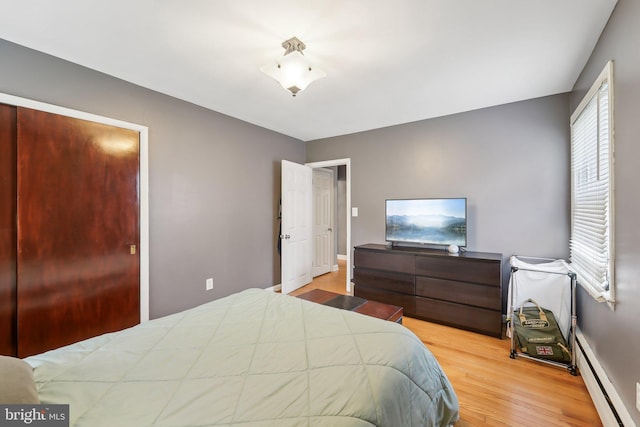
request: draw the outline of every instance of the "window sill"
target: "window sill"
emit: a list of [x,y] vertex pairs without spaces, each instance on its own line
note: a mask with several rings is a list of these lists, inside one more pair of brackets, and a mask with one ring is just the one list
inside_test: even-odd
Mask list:
[[589,295],[597,302],[602,303],[607,303],[612,310],[614,310],[615,304],[615,299],[611,290],[601,290],[589,285],[584,284],[579,281],[577,282],[582,288],[586,290]]

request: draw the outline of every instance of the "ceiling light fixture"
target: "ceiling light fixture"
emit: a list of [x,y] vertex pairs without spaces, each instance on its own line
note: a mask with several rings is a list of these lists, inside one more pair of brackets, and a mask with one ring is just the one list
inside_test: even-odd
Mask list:
[[291,92],[294,98],[298,92],[302,91],[312,82],[326,76],[326,73],[321,69],[311,65],[302,52],[305,48],[305,44],[296,37],[292,37],[282,43],[282,47],[286,50],[284,56],[274,63],[263,66],[260,70],[277,81],[285,89]]

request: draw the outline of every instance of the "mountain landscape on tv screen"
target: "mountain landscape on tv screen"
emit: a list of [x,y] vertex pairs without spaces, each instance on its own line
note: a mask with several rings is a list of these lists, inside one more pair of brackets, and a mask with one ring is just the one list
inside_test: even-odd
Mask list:
[[448,245],[453,244],[460,246],[466,246],[466,222],[465,218],[441,215],[391,215],[387,217],[387,240],[391,241],[406,242],[414,242],[436,244],[444,244]]

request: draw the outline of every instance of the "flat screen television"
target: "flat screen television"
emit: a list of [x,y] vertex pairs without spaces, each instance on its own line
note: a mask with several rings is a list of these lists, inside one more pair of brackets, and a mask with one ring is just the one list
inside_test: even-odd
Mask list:
[[386,228],[385,237],[386,241],[394,243],[407,243],[437,245],[455,245],[464,247],[467,243],[467,198],[426,198],[424,199],[386,199],[385,219]]

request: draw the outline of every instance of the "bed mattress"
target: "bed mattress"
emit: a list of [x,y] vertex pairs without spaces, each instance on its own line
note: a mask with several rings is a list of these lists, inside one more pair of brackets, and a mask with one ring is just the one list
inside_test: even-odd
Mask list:
[[259,289],[250,289],[186,311],[144,323],[122,331],[101,336],[24,359],[32,365],[41,403],[70,404],[70,426],[279,426],[447,426],[458,419],[458,402],[452,386],[431,353],[413,333],[401,325]]

